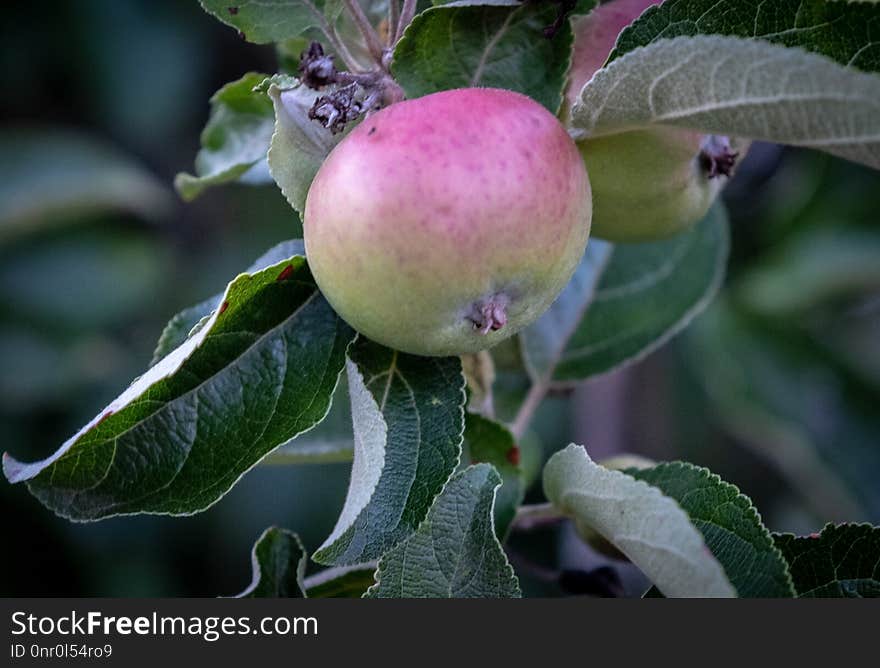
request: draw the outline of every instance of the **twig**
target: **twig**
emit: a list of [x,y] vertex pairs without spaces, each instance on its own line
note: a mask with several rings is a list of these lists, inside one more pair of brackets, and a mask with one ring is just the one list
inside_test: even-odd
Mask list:
[[538,380],[531,387],[519,409],[510,427],[511,432],[516,439],[521,439],[525,432],[535,412],[545,397],[550,387],[548,380]]
[[403,6],[394,39],[395,44],[402,36],[405,29],[412,21],[415,15],[417,6],[417,0],[404,0]]
[[349,13],[365,41],[367,47],[377,64],[384,67],[383,57],[385,49],[376,31],[370,22],[357,0],[345,0],[345,5]]

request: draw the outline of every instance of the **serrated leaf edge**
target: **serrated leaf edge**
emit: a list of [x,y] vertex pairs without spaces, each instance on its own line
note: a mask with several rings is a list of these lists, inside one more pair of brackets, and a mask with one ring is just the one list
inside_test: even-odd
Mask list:
[[[733,597],[739,597],[736,589],[730,582],[724,569],[708,548],[701,532],[693,524],[689,516],[676,500],[666,494],[656,486],[651,485],[645,481],[637,479],[622,471],[602,467],[591,459],[583,446],[572,443],[566,447],[556,452],[544,466],[544,476],[547,475],[547,469],[552,459],[566,452],[581,452],[586,459],[588,463],[603,469],[614,477],[625,478],[638,486],[651,490],[672,503],[681,511],[685,520],[693,529],[702,544],[703,548],[709,553],[713,561],[717,563]],[[564,499],[560,498],[558,503],[551,501],[554,507],[558,508],[561,512],[570,517],[576,517],[565,506]],[[547,485],[545,476],[544,482],[545,494]],[[568,493],[578,495],[577,491]]]
[[[492,502],[489,512],[491,539],[505,557],[505,571],[515,583],[517,596],[521,597],[522,593],[520,585],[514,569],[506,555],[502,544],[497,536],[494,517],[494,509],[498,491],[503,483],[503,479],[498,471],[493,465],[486,463],[469,465],[465,471],[476,466],[485,466],[491,469],[498,477],[498,481],[492,491]],[[378,561],[374,576],[374,582],[361,597],[370,599],[380,585],[382,570],[387,554],[407,539],[403,539],[388,550]],[[451,475],[440,492],[434,500],[431,507],[426,515],[412,535],[418,532],[427,522],[434,505],[445,491],[450,481],[460,473]]]
[[[770,551],[785,565],[785,580],[788,585],[792,597],[796,596],[796,592],[793,579],[790,572],[788,563],[781,551],[776,545],[772,534],[764,523],[760,513],[750,498],[740,490],[738,486],[723,479],[717,474],[707,468],[683,461],[676,460],[667,462],[662,462],[650,467],[650,470],[665,469],[673,469],[679,466],[697,472],[702,478],[723,488],[731,490],[735,493],[734,499],[751,519],[755,520],[759,524],[761,536],[767,538],[771,547]],[[728,532],[731,530],[712,521],[699,520]],[[622,472],[629,474],[630,469],[622,469]],[[740,504],[745,503],[745,508]]]
[[[429,507],[425,516],[416,529],[407,536],[399,539],[391,544],[385,549],[385,553],[395,548],[418,530],[427,517],[437,498],[444,493],[450,481],[455,475],[461,464],[463,439],[464,438],[467,396],[467,382],[462,366],[459,365],[459,374],[461,381],[461,397],[458,403],[460,417],[461,429],[457,435],[458,452],[455,463],[449,475]],[[336,566],[330,562],[323,561],[324,555],[319,554],[328,551],[333,545],[327,538],[311,557],[316,564]],[[355,524],[363,512],[368,507],[372,496],[372,492],[369,500],[353,519],[346,529],[340,532],[337,538],[345,533],[349,528]],[[353,345],[353,341],[346,350],[346,362],[349,363],[348,350]],[[335,527],[331,536],[337,532]],[[394,351],[396,355],[399,351]],[[356,367],[356,363],[351,362]]]

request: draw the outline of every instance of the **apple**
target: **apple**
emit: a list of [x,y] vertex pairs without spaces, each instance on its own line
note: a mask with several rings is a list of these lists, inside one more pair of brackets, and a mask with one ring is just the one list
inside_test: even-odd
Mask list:
[[[645,129],[584,139],[577,144],[590,175],[593,200],[593,235],[616,242],[637,242],[661,239],[685,230],[703,218],[726,182],[738,155],[727,138],[673,127],[655,126]],[[562,114],[563,119],[568,119],[582,88],[605,63],[621,31],[651,6],[659,4],[659,0],[612,0],[577,20],[574,26],[575,38],[573,59]]]
[[445,91],[394,104],[364,119],[329,155],[314,178],[307,197],[303,225],[307,259],[319,288],[340,316],[364,335],[391,348],[418,355],[460,355],[485,349],[511,336],[538,318],[566,285],[583,254],[589,234],[592,208],[588,175],[577,148],[560,122],[541,105],[521,94],[499,89],[470,88]]

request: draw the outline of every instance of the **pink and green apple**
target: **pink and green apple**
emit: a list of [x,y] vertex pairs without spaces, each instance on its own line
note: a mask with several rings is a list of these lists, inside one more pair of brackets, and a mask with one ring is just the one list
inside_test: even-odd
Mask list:
[[[687,229],[703,218],[723,187],[737,155],[726,138],[673,127],[653,126],[645,129],[585,139],[578,142],[578,147],[589,172],[593,196],[593,235],[617,242],[648,241],[667,237]],[[652,6],[660,4],[659,0],[612,0],[576,21],[574,53],[562,114],[567,119],[583,87],[605,63],[621,31]]]
[[517,332],[543,314],[566,284],[583,254],[589,234],[591,215],[590,182],[578,150],[559,120],[529,97],[505,90],[474,88],[446,91],[395,104],[368,117],[332,151],[316,175],[308,194],[304,217],[304,234],[308,261],[320,289],[342,318],[366,336],[392,348],[419,355],[457,355],[486,349]]

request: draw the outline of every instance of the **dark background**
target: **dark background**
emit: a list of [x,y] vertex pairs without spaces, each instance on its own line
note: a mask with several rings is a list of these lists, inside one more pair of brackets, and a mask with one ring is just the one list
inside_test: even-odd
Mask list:
[[[0,448],[29,461],[51,453],[147,367],[159,332],[175,311],[219,291],[228,280],[275,242],[300,235],[299,221],[275,187],[228,186],[209,191],[193,203],[184,205],[170,187],[175,173],[191,169],[212,92],[248,71],[275,72],[274,50],[249,44],[202,11],[195,0],[80,0],[74,2],[4,4],[0,41]],[[752,496],[771,529],[810,532],[832,520],[880,521],[880,175],[819,154],[760,145],[754,147],[725,195],[732,217],[733,246],[729,278],[719,301],[682,336],[638,365],[591,382],[571,395],[555,397],[539,413],[536,439],[548,453],[573,440],[587,443],[594,458],[626,451],[664,460],[680,458],[708,466]],[[297,530],[311,550],[329,533],[344,499],[349,465],[258,467],[213,508],[193,518],[129,517],[76,525],[55,517],[20,487],[0,482],[5,531],[0,562],[0,595],[213,596],[239,592],[250,579],[249,550],[255,538],[271,523]],[[604,562],[560,527],[514,537],[510,548],[528,594],[560,593],[548,574],[560,567],[586,569]]]

